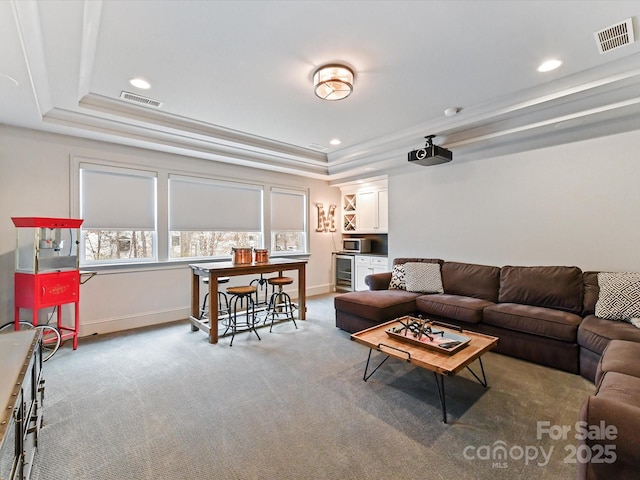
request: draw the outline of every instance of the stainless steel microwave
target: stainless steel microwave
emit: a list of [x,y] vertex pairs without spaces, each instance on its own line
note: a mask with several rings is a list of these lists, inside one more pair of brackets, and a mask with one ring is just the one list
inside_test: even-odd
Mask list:
[[342,238],[342,251],[352,253],[367,253],[371,252],[371,243],[370,239],[360,238]]

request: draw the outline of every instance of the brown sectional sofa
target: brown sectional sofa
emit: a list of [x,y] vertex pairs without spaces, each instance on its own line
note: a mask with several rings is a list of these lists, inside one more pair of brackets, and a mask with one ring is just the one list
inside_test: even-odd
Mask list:
[[[594,315],[599,293],[597,272],[583,272],[577,267],[555,266],[528,267],[510,266],[498,267],[446,261],[428,258],[395,258],[394,265],[410,262],[440,263],[444,293],[418,293],[389,289],[392,272],[370,275],[365,280],[371,290],[346,293],[335,297],[336,326],[351,333],[406,315],[413,314],[499,337],[498,345],[494,351],[581,375],[597,384],[597,393],[586,400],[581,410],[581,419],[593,426],[601,421],[617,427],[617,462],[600,464],[592,462],[580,464],[579,478],[587,479],[606,478],[640,478],[640,452],[636,447],[640,438],[640,329],[626,322],[607,320]],[[603,445],[610,440],[588,440],[589,447],[599,443]]]
[[394,265],[410,262],[440,263],[444,294],[425,294],[388,289],[392,272],[370,275],[366,280],[371,290],[340,295],[335,298],[336,322],[337,327],[352,333],[409,314],[421,314],[428,318],[456,325],[501,338],[495,351],[574,373],[579,373],[579,360],[578,329],[582,320],[583,302],[583,274],[579,268],[558,266],[532,267],[507,266],[499,267],[423,258],[395,258]]
[[598,426],[593,435],[580,437],[580,446],[585,445],[587,449],[599,461],[579,462],[579,479],[613,479],[622,480],[639,478],[640,474],[639,455],[637,447],[640,443],[640,361],[640,343],[621,340],[611,340],[605,348],[597,368],[596,377],[597,390],[595,395],[590,396],[584,401],[580,413],[580,419],[586,426]]

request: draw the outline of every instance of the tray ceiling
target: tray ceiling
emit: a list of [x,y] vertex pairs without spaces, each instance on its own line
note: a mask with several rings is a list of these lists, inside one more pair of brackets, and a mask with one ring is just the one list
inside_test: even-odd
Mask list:
[[[452,149],[455,163],[632,130],[640,128],[640,41],[601,53],[594,33],[628,20],[638,38],[639,1],[592,1],[587,4],[571,1],[438,1],[418,2],[396,1],[143,1],[24,1],[0,2],[0,40],[4,57],[0,70],[0,123],[332,180],[378,175],[397,168],[408,168],[406,153],[423,145],[425,135],[436,134],[435,143]],[[312,76],[318,66],[341,61],[355,70],[354,93],[347,99],[335,102],[322,101],[313,94]],[[536,71],[539,62],[554,57],[564,61],[559,69],[544,74]],[[152,84],[148,91],[129,85],[132,77],[143,77]],[[147,104],[121,98],[122,91],[150,100]],[[461,111],[450,118],[443,111],[451,107]],[[338,147],[328,144],[333,137],[342,139]]]

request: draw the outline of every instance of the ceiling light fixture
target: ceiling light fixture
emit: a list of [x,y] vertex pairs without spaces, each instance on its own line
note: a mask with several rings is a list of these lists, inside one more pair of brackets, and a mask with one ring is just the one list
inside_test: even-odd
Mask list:
[[329,144],[336,146],[341,144],[341,141],[338,139],[337,138],[330,140]]
[[342,65],[333,64],[320,67],[314,74],[314,91],[317,96],[324,100],[340,100],[349,96],[353,90],[354,72],[349,68]]
[[548,72],[556,69],[562,65],[562,61],[556,59],[552,59],[544,62],[537,68],[538,72]]
[[148,89],[151,87],[150,83],[145,80],[141,78],[137,77],[138,78],[134,78],[130,79],[129,83],[133,86],[137,88],[144,89]]

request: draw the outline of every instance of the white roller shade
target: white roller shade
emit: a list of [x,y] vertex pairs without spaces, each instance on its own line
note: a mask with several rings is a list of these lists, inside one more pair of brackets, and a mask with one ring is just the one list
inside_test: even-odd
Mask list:
[[142,171],[85,165],[80,165],[81,190],[80,213],[84,221],[81,228],[107,230],[113,229],[140,230],[155,231],[156,207],[156,178],[154,173]]
[[298,191],[279,189],[271,189],[271,227],[272,231],[305,231],[306,207],[306,193]]
[[209,231],[262,232],[262,189],[257,186],[216,181],[186,177],[169,176],[170,231]]

